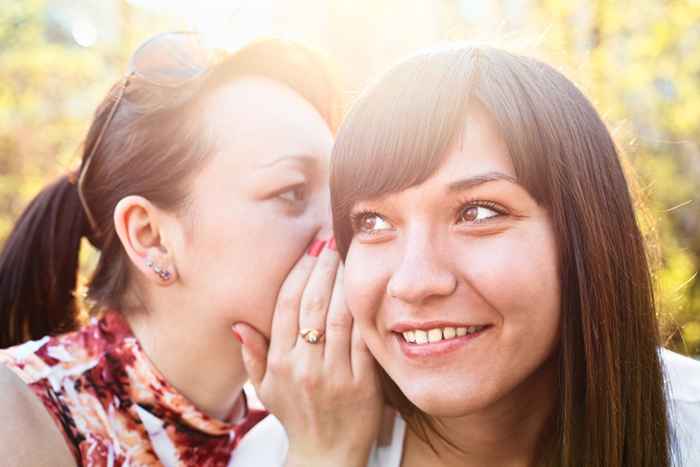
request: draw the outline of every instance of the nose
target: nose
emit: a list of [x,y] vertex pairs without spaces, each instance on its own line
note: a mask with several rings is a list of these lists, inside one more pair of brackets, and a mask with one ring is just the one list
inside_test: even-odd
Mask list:
[[412,304],[422,303],[432,298],[446,297],[454,293],[457,287],[457,277],[451,269],[446,252],[440,250],[438,243],[435,239],[431,239],[428,233],[407,236],[403,249],[403,254],[397,267],[387,284],[387,293],[394,298]]

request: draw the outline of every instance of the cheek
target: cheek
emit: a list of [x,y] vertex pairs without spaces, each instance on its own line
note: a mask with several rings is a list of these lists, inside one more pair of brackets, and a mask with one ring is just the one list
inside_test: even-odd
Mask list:
[[387,262],[380,261],[380,255],[371,253],[363,246],[354,249],[351,244],[345,263],[344,285],[346,301],[360,334],[371,354],[375,357],[382,367],[387,368],[391,366],[391,361],[387,353],[384,339],[380,331],[380,327],[383,319],[381,311],[388,279]]
[[345,262],[345,275],[344,284],[347,304],[360,329],[367,338],[376,331],[376,324],[381,317],[377,315],[384,296],[389,273],[379,260],[379,255],[374,254],[362,246],[356,247],[351,246]]
[[315,231],[309,222],[281,215],[273,206],[263,203],[243,202],[228,212],[200,214],[196,223],[189,253],[191,261],[188,265],[189,283],[204,308],[212,311],[216,318],[227,323],[245,321],[268,336],[271,328],[272,315],[279,290],[288,273],[303,254]]
[[504,324],[504,332],[512,334],[515,340],[527,339],[527,335],[538,335],[549,341],[555,339],[558,328],[560,309],[560,288],[557,268],[558,260],[553,235],[548,226],[537,226],[492,239],[484,239],[484,243],[470,250],[468,267],[464,271],[464,275],[473,287],[496,312]]

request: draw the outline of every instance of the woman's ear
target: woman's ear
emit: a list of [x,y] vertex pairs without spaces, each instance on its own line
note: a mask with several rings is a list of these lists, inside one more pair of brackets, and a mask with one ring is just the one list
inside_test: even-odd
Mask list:
[[144,197],[132,195],[120,200],[114,210],[114,222],[116,232],[128,256],[135,267],[149,280],[156,284],[165,286],[170,285],[177,280],[177,274],[172,254],[165,246],[159,220],[163,213]]

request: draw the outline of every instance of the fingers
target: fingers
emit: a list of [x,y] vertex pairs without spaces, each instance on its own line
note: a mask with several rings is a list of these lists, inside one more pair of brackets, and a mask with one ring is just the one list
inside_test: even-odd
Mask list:
[[376,372],[375,361],[372,355],[360,335],[356,321],[353,322],[351,341],[351,360],[352,372],[355,379],[358,380],[369,378],[373,378]]
[[238,323],[233,326],[233,331],[238,337],[241,343],[241,350],[243,363],[250,379],[256,389],[264,377],[267,364],[267,360],[268,346],[266,338],[259,332],[250,326],[244,323]]
[[353,320],[351,315],[346,305],[343,284],[343,278],[344,268],[342,264],[338,267],[327,317],[326,322],[325,362],[327,367],[331,367],[336,371],[340,371],[347,370],[351,375],[351,367],[350,350]]
[[[314,329],[324,332],[325,328],[326,316],[331,297],[331,293],[333,289],[337,270],[340,260],[339,256],[335,250],[331,247],[326,247],[321,253],[311,274],[301,299],[299,314],[299,330]],[[318,349],[323,350],[323,345],[313,345]],[[304,345],[309,345],[305,341]]]
[[317,239],[299,260],[289,273],[282,286],[278,295],[272,322],[271,334],[270,355],[279,356],[283,355],[290,351],[295,344],[299,330],[299,309],[302,294],[317,261],[318,251],[325,243]]

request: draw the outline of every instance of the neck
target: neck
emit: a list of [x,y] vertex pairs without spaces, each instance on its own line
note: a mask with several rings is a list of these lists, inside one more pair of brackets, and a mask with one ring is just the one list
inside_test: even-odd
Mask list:
[[168,311],[177,309],[177,312],[161,313],[156,309],[133,311],[126,313],[127,320],[135,336],[139,341],[145,353],[170,384],[204,413],[214,418],[222,420],[228,416],[238,400],[244,383],[247,377],[241,358],[240,346],[231,333],[229,323],[205,319],[192,319],[200,315],[197,310],[184,307],[170,307]]
[[546,431],[556,404],[555,383],[555,369],[553,363],[548,363],[505,397],[485,409],[459,417],[440,417],[435,419],[436,425],[456,447],[451,446],[434,433],[429,433],[428,437],[438,452],[437,454],[411,431],[407,431],[404,466],[423,465],[432,465],[472,467],[529,467],[535,465],[542,436]]

